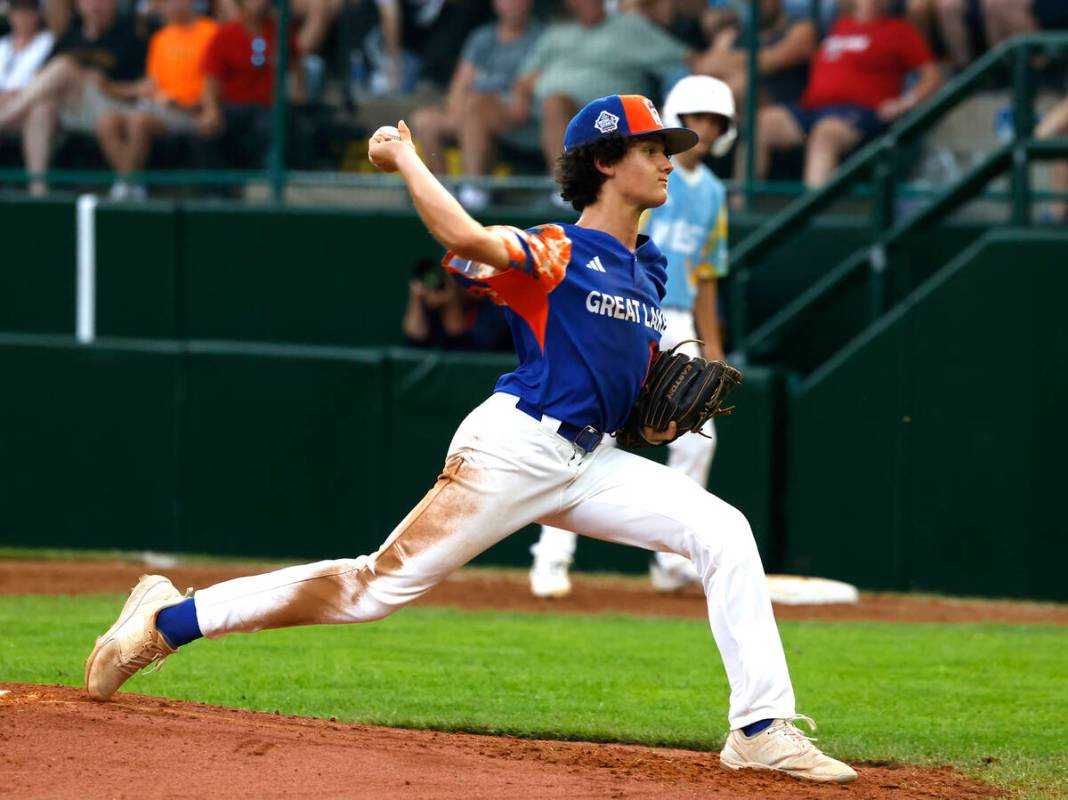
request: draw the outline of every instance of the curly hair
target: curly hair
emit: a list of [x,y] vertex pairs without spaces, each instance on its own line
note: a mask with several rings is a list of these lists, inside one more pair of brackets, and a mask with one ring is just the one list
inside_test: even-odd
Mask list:
[[597,161],[604,166],[610,166],[622,161],[629,149],[637,141],[618,134],[613,134],[576,148],[570,152],[561,155],[557,160],[556,179],[560,186],[563,199],[569,202],[575,210],[580,212],[586,207],[596,202],[607,176],[597,168]]

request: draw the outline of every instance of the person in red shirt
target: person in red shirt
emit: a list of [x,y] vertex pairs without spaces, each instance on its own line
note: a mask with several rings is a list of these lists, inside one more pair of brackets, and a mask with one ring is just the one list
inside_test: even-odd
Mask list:
[[[827,183],[844,155],[863,142],[880,134],[893,122],[931,96],[941,85],[941,77],[927,42],[909,21],[888,15],[889,0],[851,0],[811,61],[809,82],[800,102],[794,105],[771,105],[758,113],[756,166],[758,178],[767,177],[771,152],[806,146],[804,181],[811,188]],[[904,91],[906,76],[918,71],[918,79],[909,91]]]
[[[271,14],[272,0],[240,0],[241,17],[219,26],[203,57],[202,68],[205,76],[201,110],[197,125],[199,132],[205,137],[214,138],[224,134],[229,146],[224,149],[241,161],[248,161],[247,155],[259,156],[264,151],[270,132],[270,110],[273,104],[276,67],[277,22]],[[298,102],[303,99],[304,89],[295,43],[291,37],[288,52],[290,102]]]

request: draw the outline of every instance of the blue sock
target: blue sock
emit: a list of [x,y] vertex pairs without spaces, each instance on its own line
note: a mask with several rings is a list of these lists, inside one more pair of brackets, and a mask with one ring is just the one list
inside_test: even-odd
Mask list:
[[177,648],[203,636],[198,623],[194,598],[189,598],[178,604],[164,609],[157,615],[156,624],[157,628],[172,648]]
[[765,719],[750,724],[742,728],[743,733],[748,737],[751,737],[769,727],[772,723],[774,719]]

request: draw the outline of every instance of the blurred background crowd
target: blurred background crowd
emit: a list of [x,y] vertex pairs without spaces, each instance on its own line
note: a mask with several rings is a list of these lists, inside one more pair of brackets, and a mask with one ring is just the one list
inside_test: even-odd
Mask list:
[[[35,195],[49,192],[49,168],[108,170],[112,197],[137,198],[154,189],[137,176],[149,169],[262,170],[272,156],[291,169],[343,172],[365,169],[361,149],[368,129],[406,117],[431,168],[452,178],[459,200],[474,211],[503,200],[480,175],[546,175],[560,150],[569,117],[590,99],[610,93],[643,93],[659,103],[676,80],[693,73],[715,76],[731,85],[743,124],[747,103],[756,102],[755,177],[821,185],[850,152],[929,99],[942,84],[989,48],[1021,32],[1068,29],[1068,3],[1063,0],[758,0],[485,0],[288,0],[286,46],[277,41],[279,5],[271,0],[0,0],[0,165],[30,173],[23,185]],[[1035,79],[1057,99],[1065,95],[1064,72],[1056,59],[1035,63]],[[1047,104],[1037,135],[1050,138],[1068,132],[1068,103]],[[710,164],[723,179],[739,176],[745,131],[737,147]],[[993,104],[983,127],[996,136],[1009,111]],[[751,45],[756,47],[757,90],[749,92]],[[1050,181],[1068,188],[1068,176],[1058,164]],[[275,113],[274,98],[280,88],[286,101]],[[1048,213],[1063,217],[1063,206],[1054,203]],[[752,31],[749,16],[755,7],[760,12]]]

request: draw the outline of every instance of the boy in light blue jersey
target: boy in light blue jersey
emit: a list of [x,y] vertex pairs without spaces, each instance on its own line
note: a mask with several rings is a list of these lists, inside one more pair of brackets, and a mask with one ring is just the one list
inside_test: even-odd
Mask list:
[[[664,351],[686,340],[702,339],[703,348],[692,342],[681,346],[680,351],[718,361],[724,358],[718,311],[717,280],[728,273],[728,217],[725,187],[702,162],[708,154],[725,155],[736,139],[734,99],[728,85],[708,76],[690,76],[678,82],[668,96],[663,112],[666,126],[687,126],[699,134],[699,144],[672,157],[675,168],[669,177],[667,202],[644,213],[641,227],[667,259],[667,291],[661,303],[666,325],[660,345]],[[538,597],[564,597],[571,592],[569,570],[577,543],[576,533],[544,525],[538,542],[532,548],[534,560],[530,574],[531,592]],[[682,436],[670,444],[667,465],[706,487],[716,444],[714,424],[710,419],[701,434]],[[701,580],[690,559],[673,553],[656,552],[650,564],[650,579],[655,590],[670,593]]]

